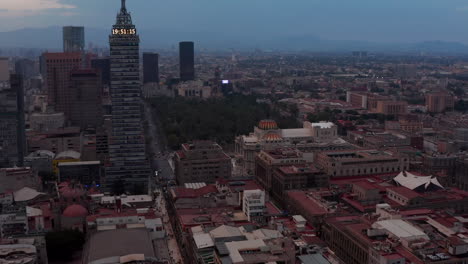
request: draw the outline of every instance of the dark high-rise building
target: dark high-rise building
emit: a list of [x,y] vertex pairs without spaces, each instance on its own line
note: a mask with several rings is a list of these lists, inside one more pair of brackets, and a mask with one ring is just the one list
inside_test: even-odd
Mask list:
[[0,86],[0,163],[0,167],[23,166],[24,151],[25,143],[25,132],[24,109],[24,94],[22,77],[19,75],[10,75],[9,80],[7,85]]
[[139,44],[140,40],[135,27],[132,22],[131,15],[127,11],[125,4],[125,0],[122,0],[122,5],[109,38],[110,42],[111,78],[112,123],[111,136],[109,143],[109,157],[110,165],[106,169],[106,187],[113,192],[119,190],[123,187],[128,191],[135,193],[142,193],[146,191],[150,172],[149,162],[146,160],[144,136],[142,126],[142,120],[141,85],[139,71]]
[[84,51],[85,43],[85,38],[84,27],[66,26],[67,27],[63,27],[63,51],[66,52],[80,52]]
[[179,44],[179,48],[180,70],[180,79],[183,81],[188,81],[193,80],[195,79],[194,58],[194,43],[192,42],[180,42]]
[[69,119],[73,125],[83,128],[91,127],[96,128],[102,123],[102,97],[103,87],[100,75],[97,69],[79,69],[71,72],[70,81],[70,87],[74,101],[71,102],[71,107]]
[[100,72],[102,83],[105,85],[110,85],[110,59],[108,58],[100,58],[98,59],[92,59],[91,62],[91,67],[98,70]]
[[55,111],[60,112],[64,112],[66,119],[70,117],[71,106],[74,99],[70,84],[70,75],[72,71],[80,68],[82,59],[80,53],[46,53],[44,54],[46,73],[46,82],[48,98],[48,104],[54,107]]
[[149,83],[158,83],[159,81],[159,54],[157,53],[152,53],[147,52],[143,53],[143,82],[144,84]]
[[23,79],[28,79],[38,74],[35,68],[35,63],[33,60],[27,59],[20,59],[15,62],[15,73],[21,75]]

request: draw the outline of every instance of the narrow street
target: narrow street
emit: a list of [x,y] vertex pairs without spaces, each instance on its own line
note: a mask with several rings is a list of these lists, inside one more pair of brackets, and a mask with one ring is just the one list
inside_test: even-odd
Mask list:
[[[156,199],[155,204],[157,211],[161,213],[163,222],[167,234],[166,238],[168,253],[171,259],[171,263],[178,264],[184,263],[179,246],[175,238],[170,220],[170,216],[168,214],[166,201],[163,192],[163,187],[165,187],[168,181],[174,179],[174,175],[168,161],[169,155],[166,150],[166,147],[160,139],[162,138],[161,131],[155,123],[152,109],[149,103],[143,100],[144,104],[146,121],[148,121],[147,142],[151,143],[148,147],[149,153],[153,153],[150,159],[150,164],[152,168],[153,172],[151,183],[151,189],[159,193]],[[149,140],[150,137],[153,140]]]

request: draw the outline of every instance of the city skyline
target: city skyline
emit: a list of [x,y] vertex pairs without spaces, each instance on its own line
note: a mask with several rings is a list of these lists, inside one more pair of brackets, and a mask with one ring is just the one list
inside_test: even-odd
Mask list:
[[[153,29],[239,35],[246,38],[250,36],[277,37],[291,35],[312,35],[331,40],[354,40],[384,42],[413,42],[431,40],[442,40],[468,43],[468,36],[463,25],[468,24],[468,5],[461,0],[447,1],[430,0],[426,1],[418,0],[409,2],[401,0],[392,1],[387,3],[376,3],[365,0],[357,0],[350,3],[343,3],[336,1],[311,1],[297,0],[294,5],[285,2],[260,0],[253,2],[242,0],[230,3],[226,2],[195,1],[185,0],[174,2],[142,1],[134,0],[127,3],[137,17],[135,23],[142,25],[142,29]],[[120,1],[98,1],[84,0],[79,2],[71,0],[24,0],[20,6],[17,1],[8,0],[0,2],[0,31],[8,31],[23,28],[74,25],[80,25],[93,28],[107,28],[110,22],[104,18],[115,15],[114,8]]]

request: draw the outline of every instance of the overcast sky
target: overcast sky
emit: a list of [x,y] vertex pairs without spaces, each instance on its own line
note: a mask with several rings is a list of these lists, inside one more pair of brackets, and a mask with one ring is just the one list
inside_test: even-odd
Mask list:
[[[383,42],[411,42],[429,40],[459,41],[468,44],[468,0],[127,0],[127,8],[131,11],[134,22],[139,28],[202,32],[229,33],[236,35],[253,35],[260,33],[273,36],[302,35],[314,35],[324,39],[341,40],[365,40]],[[27,27],[39,27],[73,25],[80,25],[97,28],[110,28],[115,21],[115,16],[120,6],[120,0],[0,0],[0,31],[7,31]]]

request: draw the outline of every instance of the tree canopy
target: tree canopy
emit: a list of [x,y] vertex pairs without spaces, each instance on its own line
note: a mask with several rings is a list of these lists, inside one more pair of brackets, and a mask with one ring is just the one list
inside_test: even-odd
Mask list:
[[194,140],[214,140],[221,144],[229,144],[233,143],[235,136],[238,135],[249,134],[261,119],[274,119],[281,128],[286,128],[297,127],[298,123],[295,117],[287,116],[282,116],[280,110],[265,103],[258,103],[255,96],[236,95],[232,95],[225,98],[220,98],[204,100],[194,99],[181,97],[171,98],[166,97],[154,98],[150,102],[157,112],[157,117],[162,125],[169,145],[172,149],[177,149],[182,143]]

